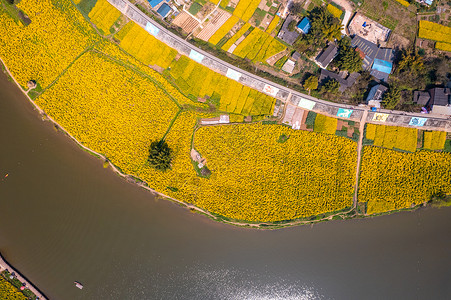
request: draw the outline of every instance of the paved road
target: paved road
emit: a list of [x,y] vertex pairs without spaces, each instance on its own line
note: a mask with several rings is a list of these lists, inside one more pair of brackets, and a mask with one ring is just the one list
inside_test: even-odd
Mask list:
[[8,270],[8,272],[12,273],[14,272],[17,279],[23,283],[25,283],[26,288],[32,291],[39,299],[46,300],[47,298],[36,288],[26,279],[16,270],[4,260],[2,256],[0,254],[0,272],[3,272],[3,270]]
[[[270,81],[248,72],[219,59],[212,55],[196,47],[170,31],[148,16],[127,0],[106,0],[132,20],[144,28],[149,23],[158,29],[158,34],[154,34],[157,38],[175,49],[182,54],[189,56],[192,50],[204,56],[200,63],[219,73],[225,75],[228,69],[243,74],[239,82],[245,85],[263,92],[265,84],[280,90],[274,97],[285,102],[291,101],[296,106],[300,99],[307,99],[315,102],[315,111],[335,116],[339,108],[354,110],[350,119],[361,120],[366,108],[343,104],[334,103],[320,99],[295,91],[284,86]],[[391,115],[386,122],[399,126],[407,126],[411,117],[418,117],[427,118],[435,122],[428,121],[425,128],[451,131],[451,119],[445,116],[436,115],[432,116],[418,113],[408,113],[401,111],[382,110],[377,111]],[[338,1],[336,2],[348,9],[349,4],[347,2]],[[369,114],[367,118],[372,118],[374,114]],[[366,119],[370,123],[373,119]]]

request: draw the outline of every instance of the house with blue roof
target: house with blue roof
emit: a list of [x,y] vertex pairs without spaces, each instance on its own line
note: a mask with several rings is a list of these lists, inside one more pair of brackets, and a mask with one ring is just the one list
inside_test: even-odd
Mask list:
[[158,14],[164,18],[168,16],[168,15],[171,11],[171,10],[170,6],[166,3],[163,3],[159,8],[157,11]]
[[152,8],[154,8],[162,2],[164,0],[148,0],[149,4]]
[[359,36],[355,35],[351,42],[351,45],[356,48],[359,53],[363,59],[362,66],[364,70],[369,70],[371,74],[376,78],[383,81],[387,81],[390,74],[393,68],[393,64],[395,55],[395,51],[390,48],[381,48],[377,45]]
[[301,21],[297,26],[297,27],[302,33],[307,34],[309,31],[311,27],[311,25],[310,20],[306,17],[304,17]]
[[387,61],[380,59],[375,58],[370,73],[376,78],[380,80],[387,81],[388,77],[391,72],[393,67],[393,63],[391,61]]

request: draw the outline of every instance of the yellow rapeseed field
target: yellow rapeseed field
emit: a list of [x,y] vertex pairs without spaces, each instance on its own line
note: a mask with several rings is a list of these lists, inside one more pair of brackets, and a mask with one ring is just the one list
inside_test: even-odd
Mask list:
[[370,214],[380,213],[398,209],[407,208],[428,201],[433,194],[442,191],[446,193],[451,193],[451,153],[436,153],[428,151],[420,151],[413,153],[406,153],[370,146],[366,146],[363,155],[360,175],[359,192],[359,202],[367,202],[367,213]]
[[106,0],[97,0],[96,4],[89,14],[89,17],[94,24],[105,34],[110,34],[109,29],[116,21],[121,15],[120,11],[113,6]]
[[209,42],[215,45],[232,29],[239,20],[236,16],[231,16],[214,34],[210,37]]
[[[0,7],[0,55],[21,85],[34,78],[43,88],[49,86],[35,101],[41,108],[79,141],[88,147],[103,154],[126,174],[139,177],[157,191],[223,216],[239,220],[268,222],[296,219],[344,209],[351,206],[356,172],[356,143],[346,138],[334,136],[337,119],[318,115],[314,129],[330,134],[293,130],[284,126],[258,123],[200,127],[193,136],[198,119],[217,116],[200,112],[207,106],[188,99],[178,89],[188,95],[208,98],[219,105],[219,109],[231,113],[232,122],[243,122],[243,116],[272,114],[274,99],[206,68],[184,56],[175,61],[176,52],[133,23],[128,23],[115,37],[120,44],[99,37],[69,0],[22,0],[18,5],[31,19],[31,25],[16,24]],[[422,151],[412,154],[402,153],[377,147],[365,147],[362,161],[359,200],[367,203],[369,214],[407,207],[428,200],[433,193],[442,192],[451,193],[451,154]],[[368,125],[366,137],[378,145],[389,148],[414,149],[417,130]],[[243,56],[255,60],[264,60],[272,53],[282,50],[277,41],[261,30],[254,29],[254,33],[248,36],[239,50]],[[149,143],[164,137],[174,152],[171,170],[164,172],[156,171],[147,164]],[[209,178],[199,177],[190,158],[191,145],[201,154],[212,173]],[[425,146],[435,150],[443,144],[443,132],[435,145],[433,134],[428,132],[425,136]],[[163,75],[148,66],[156,65],[168,70],[178,87],[171,85]],[[107,31],[114,17],[103,19],[99,17],[95,24]],[[94,21],[102,10],[98,9],[91,14]],[[283,143],[277,142],[282,135],[289,138]],[[246,0],[249,6],[256,1]],[[97,5],[107,5],[101,0]]]
[[104,39],[94,47],[95,50],[116,61],[120,64],[124,64],[131,68],[133,68],[138,71],[144,76],[149,78],[156,83],[163,89],[180,105],[187,105],[194,106],[207,109],[208,105],[199,102],[195,102],[185,96],[176,88],[171,84],[168,81],[164,76],[152,69],[148,66],[143,64],[131,55],[127,53],[117,45],[113,43],[108,40]]
[[150,34],[140,26],[133,22],[129,22],[115,37],[120,40],[120,46],[126,51],[147,65],[157,65],[165,69],[168,67],[177,54],[177,51],[160,41]]
[[343,11],[331,4],[328,4],[327,7],[327,9],[334,17],[339,18],[340,18],[343,13]]
[[100,54],[89,52],[78,59],[58,81],[41,96],[37,98],[36,103],[75,137],[79,141],[88,147],[105,155],[125,173],[132,173],[146,161],[148,148],[152,141],[163,137],[178,110],[177,106],[161,89],[156,87],[151,81],[128,69],[110,61]]
[[25,297],[23,293],[22,293],[10,283],[5,279],[1,275],[0,277],[0,299],[5,300],[24,300],[28,299]]
[[443,150],[445,145],[446,137],[446,132],[442,131],[428,131],[424,132],[423,144],[423,148],[430,150]]
[[31,20],[29,25],[16,24],[12,18],[6,13],[0,4],[0,55],[20,85],[24,87],[29,80],[34,80],[42,87],[46,87],[87,47],[98,41],[98,37],[83,17],[75,8],[70,0],[59,0],[56,5],[52,0],[23,0],[17,6],[26,13]]
[[366,126],[366,139],[373,140],[373,145],[382,147],[390,149],[397,149],[411,152],[415,152],[417,148],[417,143],[418,133],[417,129],[413,128],[403,127],[390,126],[375,124],[368,123]]
[[272,33],[277,26],[280,21],[280,17],[278,16],[274,16],[274,17],[268,26],[266,30],[267,33],[270,34]]
[[202,98],[207,97],[216,99],[219,103],[219,110],[227,112],[246,115],[271,115],[274,109],[275,99],[258,91],[252,89],[209,69],[185,56],[181,56],[178,60],[174,60],[170,67],[170,73],[178,87],[186,94]]
[[[260,123],[249,124],[203,127],[195,133],[194,146],[207,161],[207,166],[213,172],[209,179],[202,179],[197,195],[196,204],[218,214],[231,218],[254,221],[276,221],[294,219],[342,209],[352,206],[352,198],[356,164],[356,143],[348,139],[330,135],[295,130],[279,125],[264,125]],[[282,134],[290,137],[284,144],[276,142]]]
[[233,52],[237,56],[243,58],[247,58],[255,62],[264,62],[270,57],[284,50],[286,47],[276,39],[272,37],[267,33],[263,31],[258,28],[254,28],[254,30],[237,46]]

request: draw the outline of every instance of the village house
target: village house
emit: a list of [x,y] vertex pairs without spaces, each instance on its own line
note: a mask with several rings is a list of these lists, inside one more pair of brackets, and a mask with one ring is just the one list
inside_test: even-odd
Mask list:
[[288,15],[283,24],[278,34],[278,38],[279,38],[289,45],[293,45],[293,44],[299,36],[301,34],[296,30],[290,31],[288,28],[290,23],[295,20],[293,16],[292,15]]
[[321,68],[326,69],[329,64],[336,56],[338,53],[338,48],[335,44],[331,43],[328,47],[321,52],[315,59],[315,63],[319,65]]
[[451,116],[451,88],[437,87],[430,89],[426,92],[422,91],[415,91],[413,97],[413,102],[424,107],[428,111],[434,114],[449,115]]
[[356,72],[348,75],[347,72],[334,73],[325,69],[321,69],[320,78],[319,80],[321,84],[323,84],[329,80],[333,79],[340,83],[339,92],[343,92],[348,88],[352,86],[360,75],[360,74]]
[[377,84],[371,88],[366,99],[366,104],[371,107],[380,108],[381,108],[381,104],[383,96],[383,94],[389,89],[381,84]]
[[363,60],[363,65],[362,63],[363,70],[369,70],[371,74],[376,78],[382,81],[387,81],[389,76],[392,71],[395,54],[394,50],[390,48],[381,48],[377,45],[357,35],[355,35],[351,41],[351,45],[356,48]]

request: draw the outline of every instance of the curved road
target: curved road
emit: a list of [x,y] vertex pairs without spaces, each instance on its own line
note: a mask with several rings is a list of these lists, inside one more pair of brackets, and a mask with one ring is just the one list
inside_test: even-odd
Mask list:
[[[298,99],[307,99],[321,105],[320,112],[336,116],[337,108],[350,109],[354,110],[351,119],[357,119],[364,122],[367,121],[371,122],[375,113],[369,112],[366,120],[361,120],[365,113],[369,108],[365,106],[357,107],[351,105],[334,103],[307,95],[293,90],[248,72],[226,62],[194,46],[182,38],[173,33],[144,13],[138,8],[127,0],[106,0],[129,18],[145,29],[149,22],[153,28],[157,28],[157,32],[152,34],[158,39],[176,50],[180,53],[189,56],[192,51],[197,52],[205,57],[198,62],[221,74],[225,75],[228,69],[232,70],[243,75],[238,82],[263,92],[263,88],[266,84],[280,90],[274,97],[285,102],[292,102],[292,104],[297,105],[297,103],[289,100]],[[427,118],[429,120],[423,128],[451,131],[451,117],[436,115],[432,116],[418,113],[408,113],[408,112],[379,109],[377,113],[385,113],[390,115],[385,124],[391,124],[399,126],[412,126],[408,124],[412,116],[413,117]],[[318,111],[318,105],[312,110]]]

